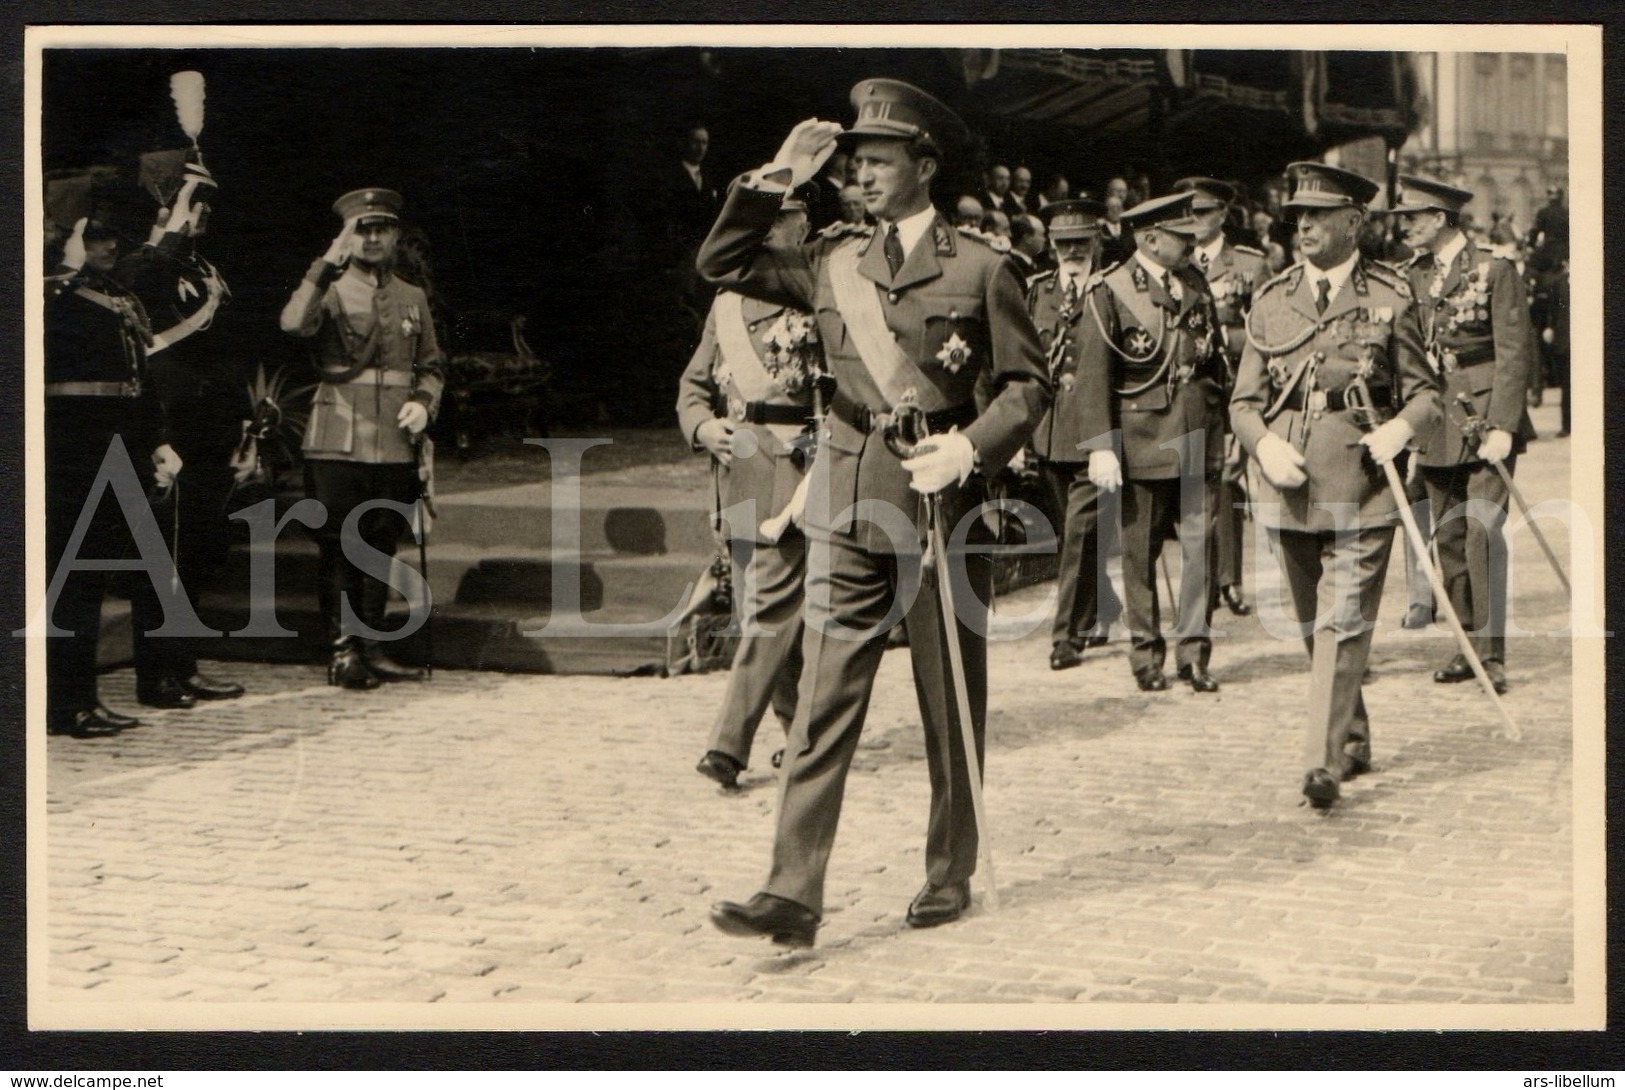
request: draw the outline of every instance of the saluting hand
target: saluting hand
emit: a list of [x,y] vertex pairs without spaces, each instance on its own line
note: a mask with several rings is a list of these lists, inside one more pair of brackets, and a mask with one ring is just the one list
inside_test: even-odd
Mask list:
[[793,189],[812,179],[836,148],[836,137],[845,130],[839,123],[822,121],[814,118],[802,121],[791,130],[774,159],[770,169],[789,169],[791,173],[789,187]]
[[336,267],[344,265],[352,255],[352,247],[360,216],[346,217],[340,231],[323,256],[324,261]]
[[1267,433],[1258,443],[1255,454],[1264,475],[1278,489],[1288,490],[1300,487],[1308,481],[1305,456],[1292,444],[1274,433]]
[[731,464],[732,456],[732,438],[737,425],[730,417],[715,417],[702,423],[696,430],[695,440],[722,465],[727,466]]
[[62,260],[62,266],[76,271],[82,268],[87,256],[83,236],[88,223],[88,217],[81,217],[75,223],[72,231],[64,245]]

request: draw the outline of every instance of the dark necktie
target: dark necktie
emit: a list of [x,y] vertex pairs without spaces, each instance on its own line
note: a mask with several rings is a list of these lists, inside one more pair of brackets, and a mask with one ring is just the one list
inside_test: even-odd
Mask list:
[[894,279],[906,260],[897,225],[892,223],[885,237],[883,251],[888,264],[891,275]]
[[1065,301],[1068,306],[1075,306],[1079,298],[1079,288],[1077,274],[1073,273],[1069,273],[1067,279],[1065,294]]
[[1329,279],[1323,278],[1317,281],[1317,294],[1315,302],[1317,314],[1323,314],[1329,305],[1330,287]]

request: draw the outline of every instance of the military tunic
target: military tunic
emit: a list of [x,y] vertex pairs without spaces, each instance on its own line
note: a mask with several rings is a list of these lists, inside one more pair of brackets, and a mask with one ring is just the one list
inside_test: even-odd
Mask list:
[[[828,367],[838,385],[809,483],[806,531],[811,542],[800,702],[788,746],[772,867],[765,890],[819,912],[847,774],[888,630],[905,616],[924,725],[932,801],[926,848],[927,879],[938,888],[967,880],[975,868],[977,836],[936,589],[919,562],[926,506],[909,487],[910,475],[883,440],[885,418],[896,405],[858,347],[874,334],[891,342],[910,399],[929,414],[933,432],[959,426],[989,473],[1006,464],[1027,440],[1051,398],[1041,352],[1014,269],[1006,257],[935,216],[893,276],[874,230],[783,249],[764,242],[782,197],[744,181],[734,186],[698,260],[703,275],[722,288],[815,313]],[[986,723],[986,638],[964,620],[982,611],[991,589],[991,566],[985,553],[964,556],[968,587],[955,580],[961,619],[954,632],[963,652],[978,750]],[[938,494],[948,529],[954,530],[985,496],[985,477],[977,473]],[[986,375],[987,406],[978,412],[972,395]],[[980,518],[967,523],[972,542],[986,540]],[[882,330],[869,322],[878,308]]]
[[1440,410],[1435,379],[1425,360],[1416,310],[1406,280],[1384,266],[1360,258],[1323,313],[1317,312],[1311,268],[1298,264],[1257,289],[1230,409],[1232,428],[1249,454],[1255,456],[1262,437],[1271,433],[1294,445],[1305,458],[1306,484],[1284,491],[1262,476],[1253,516],[1270,529],[1312,664],[1304,743],[1305,766],[1340,778],[1370,759],[1370,729],[1360,690],[1391,546],[1396,504],[1383,472],[1359,445],[1365,430],[1345,405],[1349,380],[1363,376],[1384,416],[1400,415],[1422,437],[1436,424]]
[[[1467,413],[1457,398],[1468,397],[1478,419],[1513,436],[1513,452],[1504,463],[1510,474],[1526,441],[1534,437],[1524,395],[1534,364],[1526,289],[1514,265],[1464,240],[1464,245],[1445,267],[1425,251],[1407,266],[1407,276],[1420,304],[1424,337],[1433,363],[1444,374],[1444,415],[1425,440],[1421,461],[1434,523],[1442,578],[1453,606],[1483,661],[1504,661],[1507,553],[1502,531],[1509,505],[1509,493],[1500,475],[1477,455],[1477,441],[1469,437]],[[1482,501],[1488,508],[1473,504],[1476,514],[1457,510],[1470,501]]]
[[[747,766],[756,729],[769,704],[787,729],[793,718],[800,670],[806,548],[805,536],[793,524],[775,541],[762,534],[761,523],[785,511],[805,474],[810,446],[808,442],[818,361],[817,332],[809,312],[722,292],[711,307],[700,343],[681,379],[677,405],[679,428],[693,449],[702,449],[696,435],[701,425],[720,414],[736,421],[731,465],[716,465],[716,509],[730,547],[737,616],[743,629],[726,692],[708,747]],[[731,358],[728,350],[751,352],[752,359]],[[724,322],[735,323],[732,333],[718,328]]]

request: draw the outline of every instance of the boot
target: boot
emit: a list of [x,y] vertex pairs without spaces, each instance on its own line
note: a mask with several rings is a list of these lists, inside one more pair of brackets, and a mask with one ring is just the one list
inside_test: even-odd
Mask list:
[[[422,681],[426,679],[426,670],[402,664],[385,653],[383,641],[363,638],[358,641],[365,663],[377,678],[383,682]],[[362,620],[370,629],[382,631],[388,591],[386,583],[366,576],[362,589]]]
[[369,669],[361,654],[357,641],[351,637],[344,637],[335,642],[329,672],[329,683],[346,689],[369,690],[378,688],[380,684],[379,678]]

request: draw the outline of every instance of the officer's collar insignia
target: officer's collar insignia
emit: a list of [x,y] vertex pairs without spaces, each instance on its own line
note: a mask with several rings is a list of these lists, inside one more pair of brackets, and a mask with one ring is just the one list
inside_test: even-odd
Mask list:
[[932,221],[932,235],[934,244],[939,257],[955,254],[955,245],[952,232],[940,217]]
[[1350,279],[1353,285],[1357,295],[1363,296],[1369,293],[1368,284],[1362,263],[1357,263],[1351,273]]
[[1147,272],[1143,264],[1136,262],[1132,270],[1134,287],[1141,292],[1147,292],[1149,289],[1149,280]]

